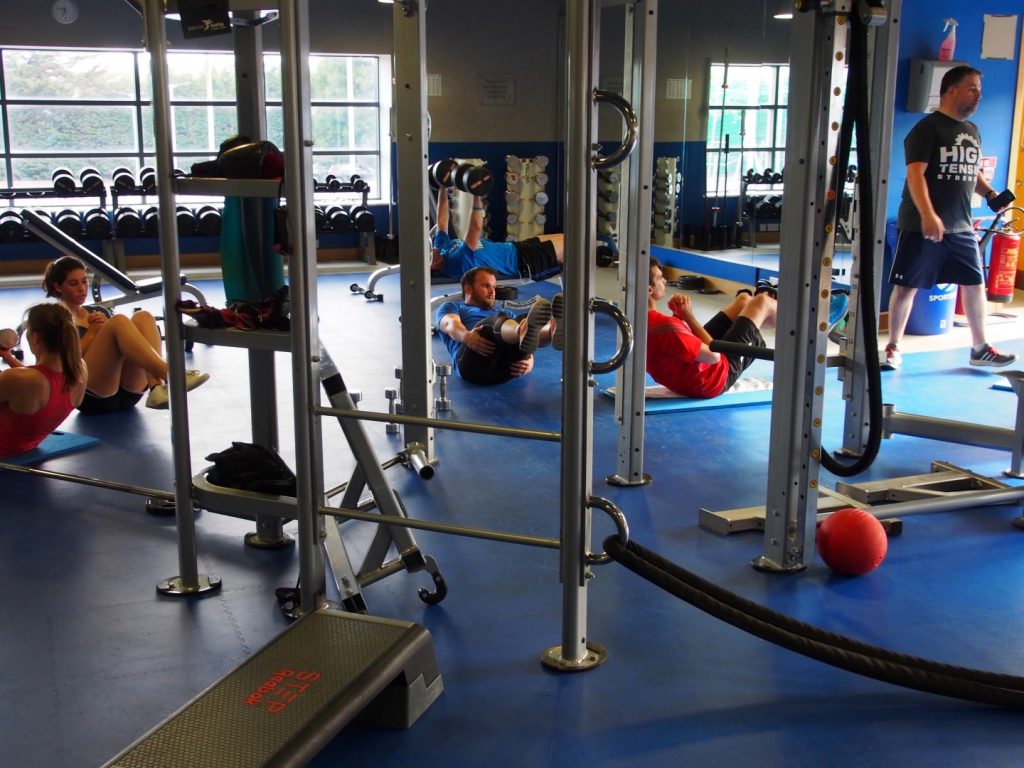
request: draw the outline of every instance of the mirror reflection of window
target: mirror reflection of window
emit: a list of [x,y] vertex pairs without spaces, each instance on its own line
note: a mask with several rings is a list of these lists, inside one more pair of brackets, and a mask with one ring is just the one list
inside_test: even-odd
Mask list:
[[[749,168],[761,174],[768,169],[781,173],[785,163],[786,120],[788,100],[789,64],[726,64],[722,62],[711,62],[708,79],[708,112],[706,152],[706,196],[737,196],[740,192],[740,180]],[[782,187],[780,183],[763,187],[767,190]]]

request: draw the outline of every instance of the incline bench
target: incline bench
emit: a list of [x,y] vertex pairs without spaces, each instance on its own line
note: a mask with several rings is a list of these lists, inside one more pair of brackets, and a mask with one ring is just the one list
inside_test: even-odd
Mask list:
[[[93,288],[95,303],[107,307],[113,307],[139,300],[150,298],[161,293],[163,289],[163,277],[151,278],[137,282],[66,234],[46,218],[31,210],[26,209],[22,212],[23,222],[26,229],[64,254],[78,258],[96,273],[100,274],[123,293],[122,295],[106,300],[101,300],[97,285]],[[182,290],[194,296],[200,304],[206,305],[205,299],[199,290],[188,284],[186,277],[183,273],[180,277]]]

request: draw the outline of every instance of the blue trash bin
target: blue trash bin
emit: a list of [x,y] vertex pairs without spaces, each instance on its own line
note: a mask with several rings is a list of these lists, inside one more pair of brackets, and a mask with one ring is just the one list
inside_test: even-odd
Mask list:
[[906,333],[914,335],[936,335],[948,332],[952,326],[958,286],[957,284],[937,284],[929,291],[922,289],[917,291],[907,322]]

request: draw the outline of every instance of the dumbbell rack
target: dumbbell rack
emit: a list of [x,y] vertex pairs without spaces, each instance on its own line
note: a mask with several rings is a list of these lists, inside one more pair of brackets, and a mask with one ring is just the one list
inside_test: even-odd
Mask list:
[[[353,176],[349,182],[339,182],[333,185],[330,181],[320,182],[314,179],[314,202],[317,195],[361,195],[361,202],[345,211],[349,223],[339,228],[331,226],[327,214],[332,206],[317,205],[317,231],[357,232],[359,236],[358,252],[361,260],[370,265],[376,265],[375,222],[372,228],[361,227],[356,224],[353,212],[361,208],[369,214],[368,203],[370,186],[357,176]],[[319,226],[320,220],[324,221],[324,226]],[[324,215],[321,220],[321,211]]]
[[617,220],[618,220],[620,188],[620,176],[617,170],[609,169],[599,169],[597,183],[597,236],[606,242],[616,243],[618,232]]
[[[745,217],[748,231],[748,240],[745,245],[742,241],[735,243],[736,247],[747,245],[752,248],[757,248],[756,217],[746,210],[749,187],[768,187],[770,192],[783,181],[780,174],[767,181],[755,181],[750,178],[751,174],[749,170],[747,175],[740,179],[740,195],[737,205],[739,213],[738,218]],[[742,230],[742,225],[737,228]],[[766,175],[770,169],[765,171]]]
[[[44,207],[58,207],[53,201],[78,200],[98,200],[95,210],[105,211],[110,223],[111,237],[101,238],[103,245],[103,258],[109,263],[123,271],[125,267],[125,262],[123,246],[119,247],[116,237],[112,211],[107,209],[108,192],[112,202],[111,209],[116,208],[117,191],[109,189],[105,185],[95,190],[76,189],[72,190],[56,190],[51,187],[29,188],[25,187],[0,189],[0,198],[11,201],[24,199],[36,202],[46,201]],[[99,301],[99,284],[100,276],[94,276],[93,295]],[[23,228],[23,241],[31,241],[31,236]],[[8,211],[15,211],[13,204],[8,203]],[[69,236],[80,238],[81,234],[69,234]],[[17,242],[14,240],[5,240],[5,242]]]
[[506,172],[505,176],[507,191],[505,191],[507,232],[506,241],[521,241],[543,234],[546,221],[545,207],[548,201],[548,194],[544,191],[549,178],[545,171],[549,159],[542,155],[531,158],[521,158],[511,154],[506,156]]
[[680,186],[680,175],[678,169],[678,157],[658,157],[656,161],[655,171],[653,181],[654,188],[652,208],[652,242],[661,246],[672,247],[677,220],[677,202]]

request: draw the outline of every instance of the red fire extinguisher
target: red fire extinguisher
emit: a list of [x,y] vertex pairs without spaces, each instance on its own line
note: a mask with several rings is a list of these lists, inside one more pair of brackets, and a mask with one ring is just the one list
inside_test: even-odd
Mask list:
[[992,236],[987,286],[987,297],[989,302],[1007,303],[1013,300],[1015,286],[1020,240],[1020,236],[1013,232],[1001,231],[996,233]]
[[991,247],[986,286],[987,298],[989,302],[1007,303],[1013,300],[1017,269],[1020,240],[1019,227],[1013,226],[1017,222],[1005,223],[997,230],[999,224],[1004,215],[1011,211],[1024,213],[1024,209],[1013,207],[999,212],[980,240],[979,244],[983,254],[987,243],[991,239]]

